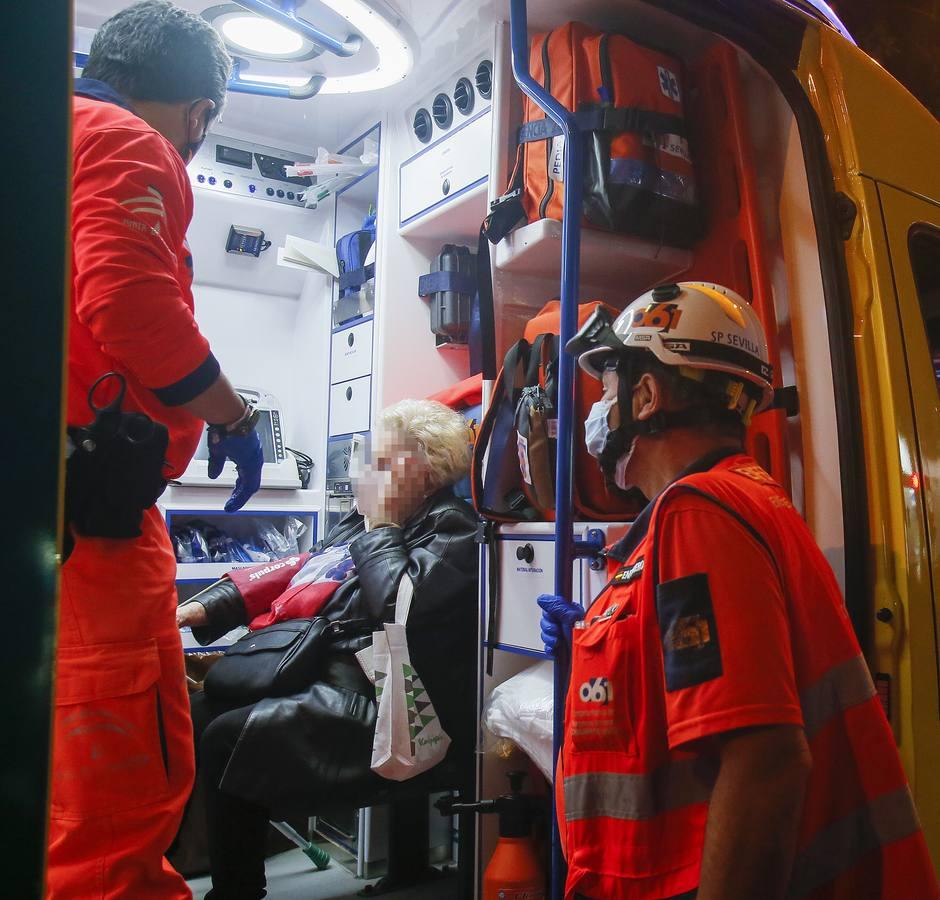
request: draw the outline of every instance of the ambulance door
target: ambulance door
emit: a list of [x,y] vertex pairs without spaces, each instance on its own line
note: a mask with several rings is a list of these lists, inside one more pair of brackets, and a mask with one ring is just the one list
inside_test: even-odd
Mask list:
[[[908,381],[914,418],[914,441],[904,482],[896,487],[903,494],[908,520],[921,524],[907,529],[906,557],[895,562],[906,570],[911,590],[907,609],[876,612],[876,646],[894,645],[899,653],[906,690],[898,695],[902,716],[908,719],[915,767],[909,773],[922,817],[931,817],[940,807],[940,667],[940,634],[938,630],[937,599],[940,586],[940,535],[937,528],[940,517],[940,205],[879,182],[877,189],[883,215],[905,352],[903,360],[897,360],[895,377]],[[940,860],[937,828],[927,829],[935,862]]]

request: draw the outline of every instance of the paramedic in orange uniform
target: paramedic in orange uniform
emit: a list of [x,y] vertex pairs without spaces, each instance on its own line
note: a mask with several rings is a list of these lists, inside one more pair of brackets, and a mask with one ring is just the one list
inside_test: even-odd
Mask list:
[[[68,351],[68,419],[70,438],[96,418],[89,406],[89,389],[103,374],[119,372],[126,384],[122,411],[139,414],[134,421],[165,425],[168,443],[156,462],[159,487],[186,468],[209,421],[210,474],[218,475],[226,457],[236,462],[239,479],[227,509],[241,506],[259,485],[263,456],[252,410],[232,388],[193,319],[192,263],[184,241],[194,205],[186,168],[223,103],[231,62],[218,35],[205,21],[162,0],[148,0],[115,15],[98,30],[73,104],[73,283]],[[175,624],[175,561],[164,523],[151,499],[131,511],[131,535],[120,536],[129,512],[119,506],[134,499],[134,470],[122,471],[122,488],[109,484],[110,469],[103,469],[92,489],[75,476],[71,463],[95,443],[72,449],[67,470],[67,559],[62,568],[48,865],[48,895],[57,898],[189,898],[191,891],[163,857],[177,830],[194,772],[191,726],[179,632]],[[99,407],[116,398],[116,377],[94,396]]]
[[541,596],[543,638],[549,651],[571,640],[571,676],[557,782],[559,821],[569,867],[566,897],[599,900],[690,898],[701,900],[901,900],[938,897],[937,883],[898,754],[832,571],[786,494],[742,449],[745,425],[773,399],[766,340],[755,312],[738,295],[714,284],[664,285],[634,302],[613,323],[600,312],[569,345],[584,369],[603,381],[606,392],[585,423],[588,448],[620,491],[639,490],[651,501],[623,540],[608,549],[609,583],[587,611],[559,597]]

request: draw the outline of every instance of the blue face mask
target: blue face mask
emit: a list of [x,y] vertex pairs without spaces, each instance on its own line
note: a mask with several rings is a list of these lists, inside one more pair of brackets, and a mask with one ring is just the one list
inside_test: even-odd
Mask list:
[[616,398],[598,400],[592,407],[585,422],[585,443],[589,454],[596,459],[600,457],[610,430],[608,423],[608,415],[611,408],[616,402]]

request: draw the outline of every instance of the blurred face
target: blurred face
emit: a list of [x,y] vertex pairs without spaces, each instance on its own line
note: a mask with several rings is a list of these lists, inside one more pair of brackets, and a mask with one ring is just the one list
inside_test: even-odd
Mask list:
[[378,429],[373,435],[373,444],[370,462],[357,468],[353,474],[354,492],[360,512],[376,521],[392,521],[400,525],[419,507],[428,494],[431,481],[430,472],[423,452],[408,438],[393,429]]

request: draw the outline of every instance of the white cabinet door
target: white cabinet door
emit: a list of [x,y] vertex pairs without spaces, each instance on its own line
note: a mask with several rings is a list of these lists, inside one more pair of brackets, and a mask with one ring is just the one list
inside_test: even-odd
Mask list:
[[[523,535],[498,541],[500,560],[497,643],[504,646],[537,651],[545,651],[540,635],[541,610],[535,602],[540,593],[554,593],[554,564],[555,548],[554,541],[542,535]],[[576,599],[580,599],[580,578],[576,567],[573,587]],[[486,619],[488,623],[489,612],[487,608]]]
[[367,376],[340,384],[331,386],[329,436],[369,431],[370,426],[371,377]]
[[369,321],[336,333],[332,336],[331,359],[331,385],[372,374],[372,364],[373,322]]
[[[535,602],[541,593],[554,594],[554,568],[555,558],[554,525],[550,523],[529,523],[501,527],[499,539],[499,605],[496,643],[504,647],[543,652],[544,648],[540,635],[541,610]],[[588,608],[607,583],[608,575],[606,561],[595,570],[588,559],[580,558],[573,561],[572,599]],[[625,523],[592,523],[575,523],[574,532],[579,538],[586,538],[588,529],[599,529],[604,535],[604,544],[609,545],[623,536],[630,526]],[[487,601],[484,624],[488,623],[490,605]],[[488,601],[485,589],[482,596]],[[487,565],[491,561],[487,552]]]
[[400,225],[404,226],[430,209],[453,199],[488,177],[490,165],[491,114],[488,109],[402,164],[400,168]]

